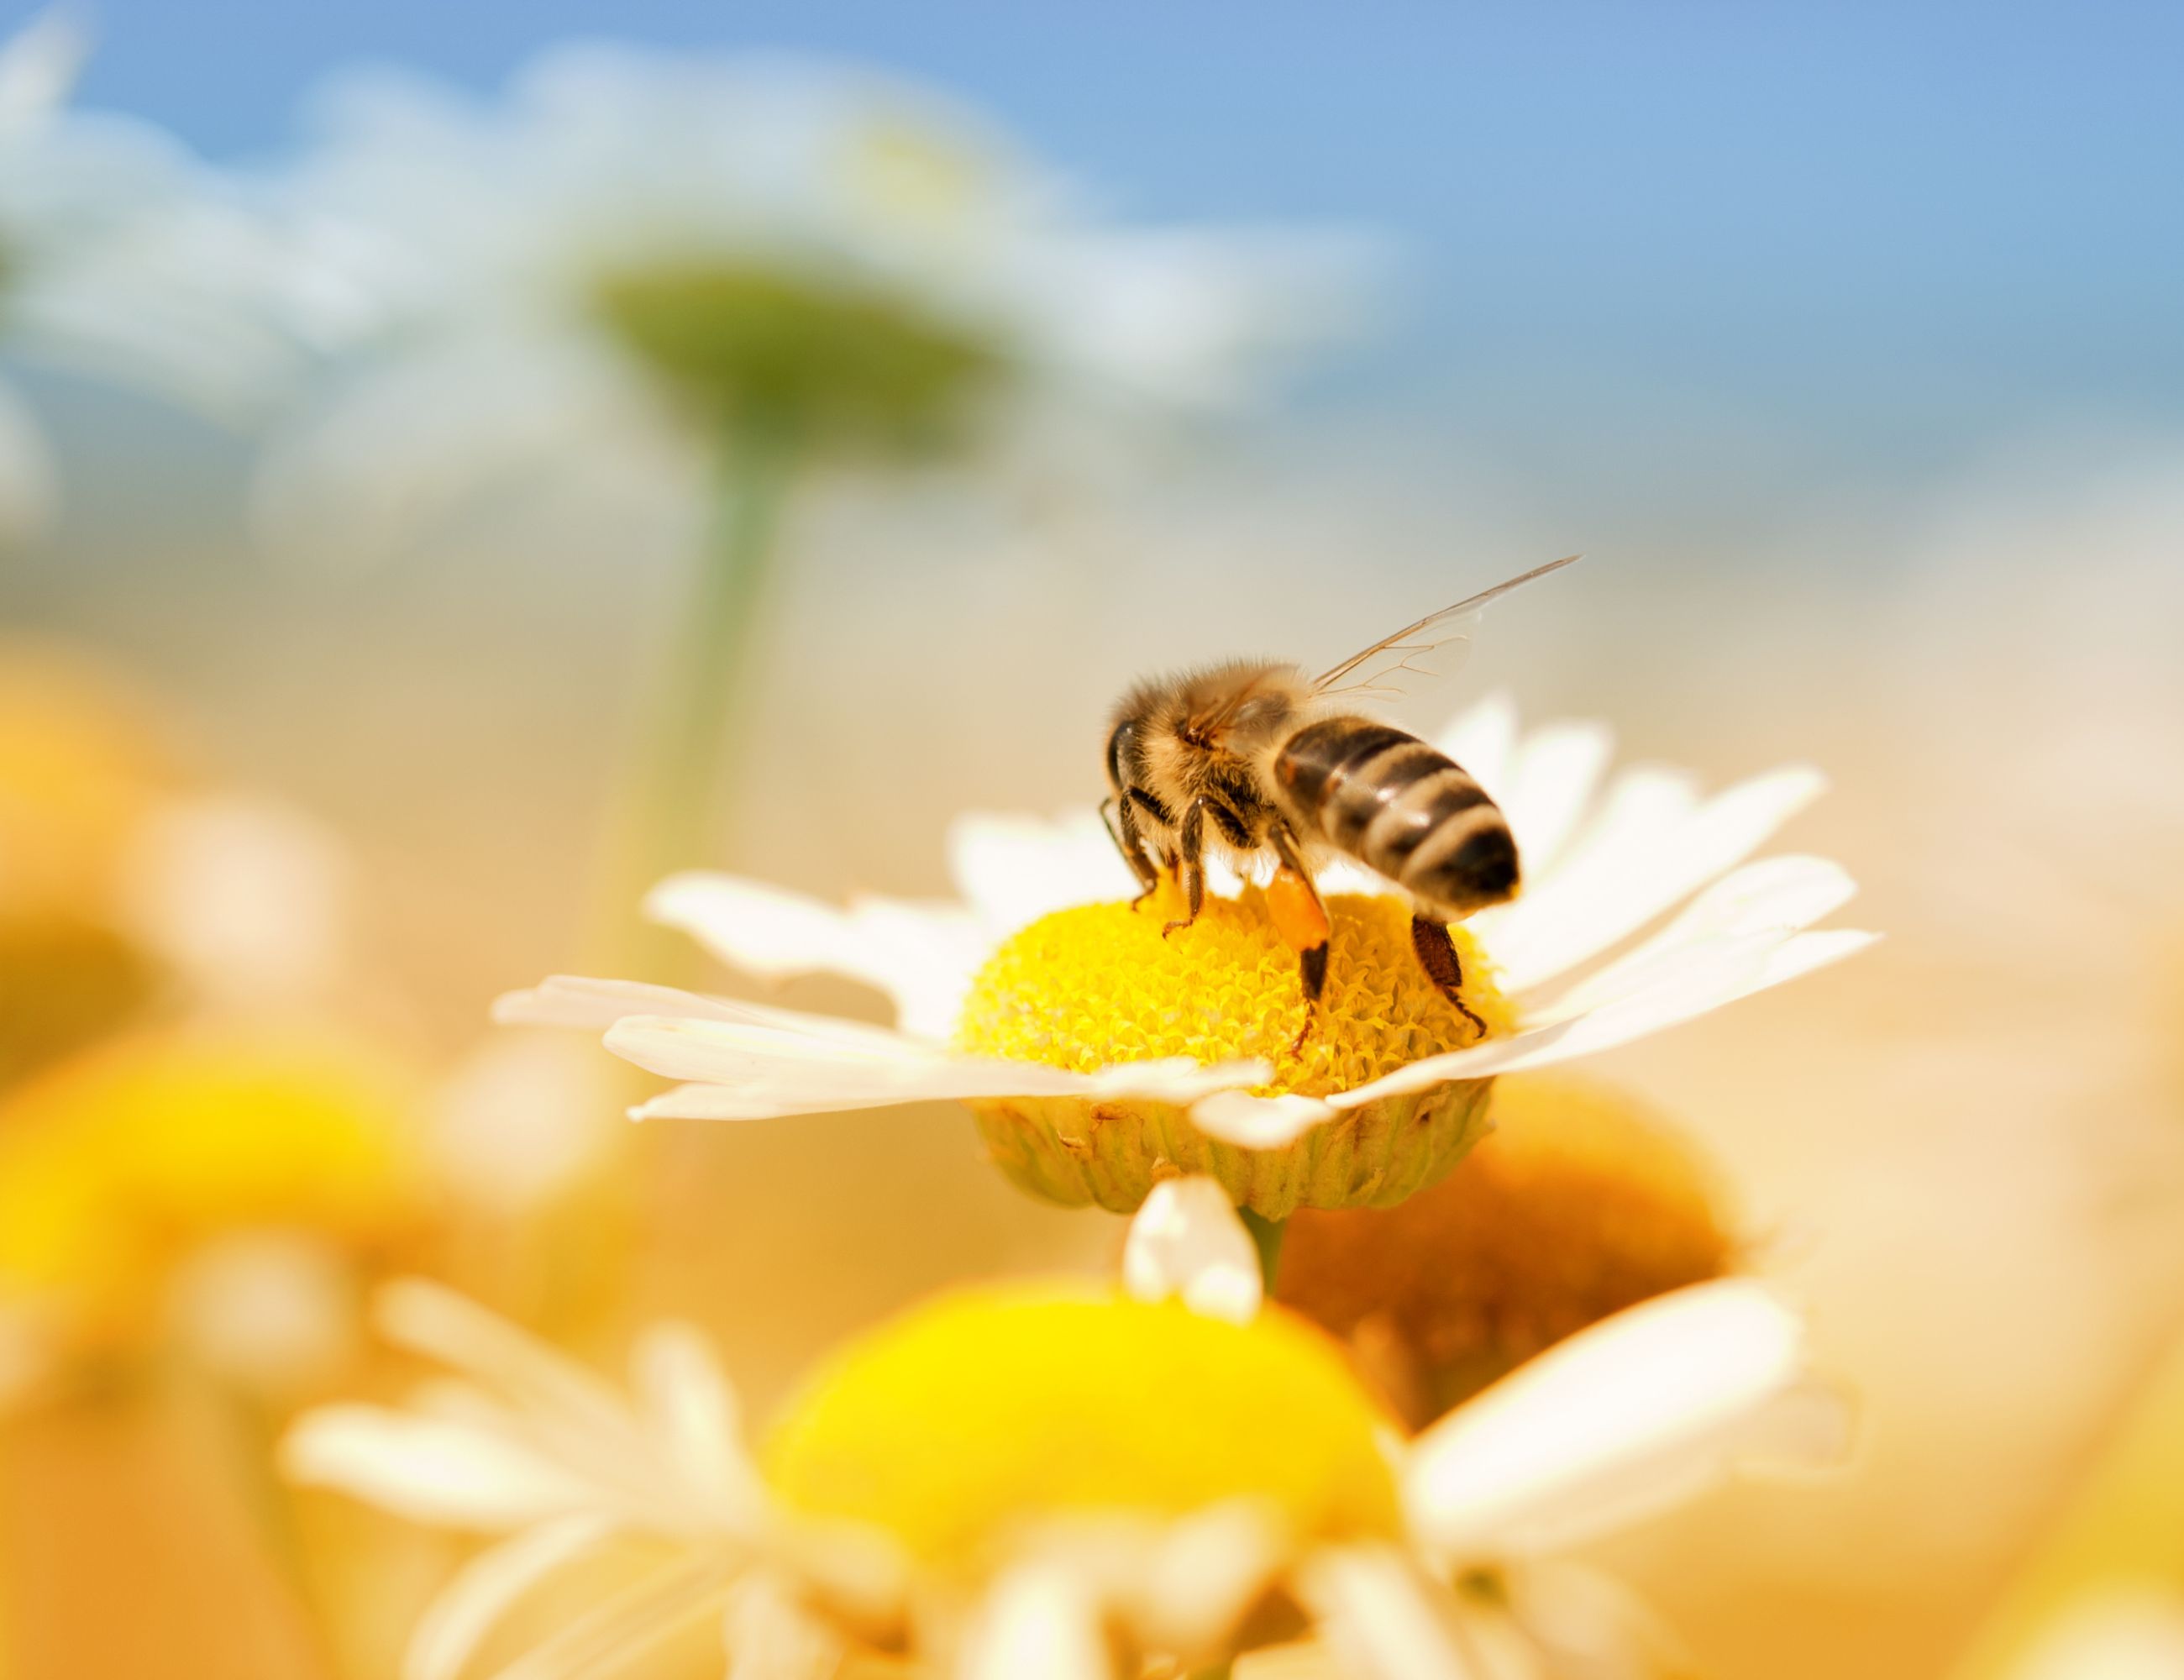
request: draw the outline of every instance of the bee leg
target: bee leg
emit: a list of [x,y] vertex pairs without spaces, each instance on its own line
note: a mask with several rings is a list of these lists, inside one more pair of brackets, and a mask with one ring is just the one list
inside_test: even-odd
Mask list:
[[1300,976],[1307,1007],[1306,1019],[1291,1048],[1293,1054],[1301,1049],[1317,1022],[1329,965],[1329,924],[1324,906],[1290,835],[1279,823],[1268,831],[1268,839],[1280,863],[1266,893],[1270,915],[1279,933],[1300,957]]
[[1414,914],[1412,924],[1412,946],[1423,969],[1451,1004],[1471,1023],[1482,1040],[1488,1035],[1487,1023],[1464,1003],[1461,995],[1462,976],[1460,959],[1446,924]]
[[1100,807],[1101,817],[1115,844],[1143,888],[1130,903],[1133,911],[1156,892],[1162,876],[1146,856],[1142,837],[1136,822],[1134,805],[1126,797],[1118,803],[1112,795]]
[[1203,847],[1206,800],[1194,800],[1184,814],[1178,832],[1178,871],[1186,897],[1187,915],[1184,919],[1167,921],[1162,928],[1163,937],[1194,924],[1202,909],[1204,893]]

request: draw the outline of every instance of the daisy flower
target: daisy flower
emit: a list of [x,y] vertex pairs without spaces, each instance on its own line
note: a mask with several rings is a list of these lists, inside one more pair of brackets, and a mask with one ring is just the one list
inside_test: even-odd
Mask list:
[[502,1019],[603,1027],[610,1050],[681,1084],[634,1110],[636,1115],[748,1120],[943,1099],[969,1104],[994,1161],[1019,1185],[1058,1203],[1132,1211],[1163,1177],[1206,1173],[1256,1216],[1281,1221],[1298,1208],[1392,1204],[1439,1178],[1480,1135],[1491,1078],[1568,1061],[1659,1031],[1844,957],[1869,942],[1862,932],[1808,930],[1852,895],[1844,871],[1817,857],[1746,860],[1823,785],[1812,769],[1779,769],[1707,798],[1684,773],[1641,765],[1602,782],[1610,742],[1599,725],[1557,723],[1520,737],[1509,703],[1494,698],[1464,715],[1438,740],[1502,805],[1526,861],[1526,893],[1454,929],[1467,980],[1459,1013],[1419,970],[1408,946],[1408,902],[1346,868],[1323,872],[1334,922],[1327,989],[1312,1032],[1293,956],[1270,925],[1256,887],[1230,878],[1195,925],[1163,938],[1164,906],[1131,907],[1135,885],[1093,812],[1056,821],[967,817],[953,835],[961,904],[862,899],[844,910],[760,883],[716,875],[681,875],[655,891],[649,910],[744,971],[765,977],[829,970],[873,985],[895,1004],[894,1029],[610,980],[558,978],[501,1001]]
[[268,509],[309,525],[315,540],[382,541],[515,481],[545,491],[596,470],[664,470],[678,481],[782,452],[920,459],[974,443],[991,446],[1056,409],[1216,407],[1243,395],[1268,350],[1311,331],[1332,258],[1301,239],[1119,226],[982,120],[930,89],[860,68],[777,57],[705,57],[597,44],[552,49],[521,70],[492,104],[408,76],[351,76],[320,102],[319,134],[286,184],[370,305],[352,375],[271,463]]
[[[1651,1636],[1642,1616],[1606,1585],[1568,1575],[1552,1553],[1686,1498],[1740,1465],[1808,1463],[1840,1454],[1844,1415],[1806,1367],[1797,1318],[1754,1284],[1730,1282],[1677,1293],[1590,1330],[1406,1444],[1323,1334],[1277,1308],[1226,1318],[1079,1282],[994,1284],[936,1297],[841,1349],[747,1453],[731,1389],[691,1330],[662,1326],[638,1338],[627,1399],[538,1341],[436,1285],[404,1282],[383,1293],[381,1321],[393,1340],[454,1371],[402,1409],[343,1405],[305,1415],[284,1444],[287,1471],[425,1522],[502,1537],[454,1579],[415,1631],[405,1680],[454,1680],[499,1623],[535,1590],[563,1609],[563,1626],[505,1673],[607,1675],[694,1617],[722,1615],[733,1675],[786,1679],[831,1674],[852,1651],[905,1653],[931,1671],[983,1679],[1137,1676],[1148,1661],[1214,1667],[1246,1649],[1312,1629],[1360,1680],[1479,1673],[1474,1661],[1634,1655]],[[641,1541],[655,1570],[611,1601],[571,1612],[558,1572],[615,1541]],[[1139,1258],[1140,1282],[1198,1291],[1197,1260]]]
[[1282,1303],[1336,1335],[1410,1425],[1421,1427],[1480,1388],[1592,1322],[1670,1290],[1716,1279],[1737,1268],[1742,1248],[1713,1165],[1644,1104],[1600,1081],[1548,1071],[1498,1078],[1490,1099],[1491,1131],[1456,1172],[1395,1208],[1299,1212],[1284,1229],[1276,1294]]
[[[275,546],[318,554],[387,552],[509,507],[548,510],[545,529],[564,529],[590,495],[649,511],[713,510],[685,603],[659,660],[655,718],[638,758],[628,848],[642,882],[710,857],[739,681],[789,498],[821,465],[992,463],[1059,426],[1219,407],[1240,397],[1269,350],[1318,324],[1335,259],[1301,241],[1117,226],[986,125],[929,90],[860,70],[772,58],[703,58],[599,46],[555,49],[523,70],[493,105],[408,81],[351,79],[326,101],[323,134],[285,186],[371,317],[335,370],[327,398],[269,453],[259,500]],[[620,515],[608,540],[625,554],[632,520]]]
[[0,1394],[38,1382],[67,1382],[127,1366],[169,1344],[270,1398],[290,1397],[332,1375],[351,1352],[363,1281],[404,1247],[422,1226],[426,1191],[406,1135],[415,1093],[378,1050],[324,1035],[217,1028],[148,1030],[120,1037],[46,1070],[0,1101]]
[[[255,412],[298,373],[317,329],[332,323],[337,290],[290,235],[159,131],[126,118],[70,111],[65,105],[89,42],[64,11],[40,14],[0,46],[0,313],[6,349],[155,391],[223,418]],[[42,517],[51,497],[50,468],[36,425],[14,394],[0,388],[0,514],[20,530]]]

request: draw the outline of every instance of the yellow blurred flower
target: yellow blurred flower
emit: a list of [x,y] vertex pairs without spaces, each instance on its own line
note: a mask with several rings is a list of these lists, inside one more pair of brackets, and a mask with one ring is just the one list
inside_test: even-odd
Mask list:
[[1736,1258],[1720,1190],[1706,1162],[1654,1112],[1610,1086],[1571,1076],[1514,1074],[1496,1083],[1490,1110],[1496,1126],[1455,1173],[1396,1209],[1300,1213],[1289,1227],[1282,1250],[1278,1298],[1345,1340],[1410,1422],[1419,1427],[1526,1360],[1607,1316],[1670,1290],[1724,1276]]
[[354,1293],[360,1266],[387,1256],[416,1226],[421,1195],[406,1136],[414,1095],[405,1076],[377,1049],[329,1037],[181,1030],[133,1034],[52,1069],[0,1102],[0,1310],[47,1370],[142,1353],[167,1332],[209,1327],[231,1345],[241,1335],[218,1317],[223,1298],[274,1327],[298,1316],[299,1293],[328,1299],[323,1279],[348,1276]]
[[20,644],[0,648],[0,915],[105,914],[110,904],[112,884],[139,826],[183,784],[176,745],[147,699],[90,660],[55,647]]
[[987,1285],[944,1294],[855,1339],[793,1401],[755,1459],[743,1449],[735,1397],[694,1331],[656,1325],[632,1348],[630,1399],[515,1327],[437,1286],[404,1282],[382,1293],[381,1322],[398,1343],[454,1369],[402,1409],[341,1405],[306,1414],[284,1444],[287,1471],[428,1523],[506,1536],[462,1569],[420,1622],[404,1671],[414,1680],[452,1680],[517,1601],[610,1543],[642,1542],[655,1567],[612,1599],[582,1609],[582,1589],[551,1594],[566,1623],[531,1653],[523,1672],[610,1672],[674,1627],[722,1610],[735,1674],[822,1680],[854,1653],[899,1653],[971,1680],[1135,1676],[1162,1659],[1195,1671],[1270,1638],[1312,1627],[1359,1676],[1397,1680],[1473,1672],[1467,1653],[1493,1651],[1502,1672],[1635,1672],[1652,1632],[1619,1598],[1573,1582],[1552,1554],[1691,1496],[1742,1464],[1805,1465],[1840,1453],[1846,1424],[1839,1399],[1813,1378],[1796,1315],[1741,1281],[1681,1292],[1599,1327],[1407,1444],[1323,1334],[1279,1308],[1229,1319],[1112,1288],[1050,1280]]

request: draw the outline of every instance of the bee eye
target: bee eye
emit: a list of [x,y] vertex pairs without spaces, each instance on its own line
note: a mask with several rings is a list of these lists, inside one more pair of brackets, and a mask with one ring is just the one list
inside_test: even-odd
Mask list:
[[1134,732],[1134,723],[1127,720],[1117,726],[1110,738],[1107,751],[1107,765],[1111,783],[1119,793],[1125,786],[1123,770],[1124,756]]

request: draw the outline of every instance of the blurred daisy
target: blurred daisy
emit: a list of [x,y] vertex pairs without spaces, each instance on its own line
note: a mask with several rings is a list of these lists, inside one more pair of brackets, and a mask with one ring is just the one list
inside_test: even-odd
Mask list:
[[[8,350],[150,389],[223,417],[254,412],[298,372],[314,328],[337,318],[337,291],[288,235],[156,128],[119,116],[70,112],[64,106],[89,42],[64,10],[38,15],[0,47],[0,344]],[[49,509],[52,475],[36,426],[14,395],[0,387],[0,518],[16,531],[34,525]]]
[[328,1037],[219,1030],[146,1032],[115,1040],[47,1071],[0,1102],[0,1331],[20,1383],[40,1378],[63,1382],[132,1363],[169,1343],[275,1399],[327,1379],[351,1347],[362,1285],[418,1228],[423,1195],[406,1137],[413,1093],[380,1051]]
[[762,977],[831,970],[874,985],[895,1003],[896,1029],[610,981],[560,978],[501,1002],[502,1019],[605,1027],[609,1049],[682,1084],[634,1110],[638,1116],[751,1119],[943,1099],[968,1103],[994,1158],[1020,1185],[1062,1204],[1134,1210],[1162,1177],[1204,1172],[1259,1216],[1280,1220],[1297,1208],[1394,1204],[1439,1177],[1479,1135],[1491,1076],[1557,1064],[1657,1032],[1850,954],[1871,935],[1806,930],[1850,898],[1853,884],[1836,864],[1808,856],[1745,861],[1822,787],[1811,769],[1780,769],[1706,798],[1681,772],[1627,769],[1595,795],[1609,754],[1607,731],[1590,723],[1552,725],[1519,740],[1511,706],[1493,699],[1461,717],[1440,741],[1502,804],[1528,863],[1526,895],[1455,929],[1467,978],[1462,1015],[1418,971],[1408,943],[1409,904],[1362,874],[1333,870],[1364,890],[1329,898],[1334,929],[1327,993],[1311,1035],[1293,956],[1268,923],[1254,887],[1231,880],[1195,926],[1162,937],[1163,906],[1130,908],[1134,883],[1093,813],[1050,822],[972,818],[958,823],[952,849],[962,904],[864,899],[844,911],[754,882],[699,874],[667,880],[649,907],[730,963]]
[[323,1001],[353,977],[353,868],[343,846],[320,822],[276,800],[206,787],[190,769],[188,748],[158,701],[85,656],[59,646],[0,646],[0,1087],[162,1006],[291,1011]]
[[631,848],[643,881],[708,859],[734,699],[787,496],[816,463],[993,461],[1067,424],[1221,405],[1241,395],[1272,348],[1322,326],[1336,259],[1299,241],[1113,226],[1036,162],[933,92],[868,71],[774,58],[714,58],[596,46],[555,49],[524,70],[493,105],[408,80],[351,78],[323,103],[323,134],[285,185],[372,314],[326,398],[269,455],[259,502],[274,546],[309,555],[372,556],[524,511],[541,542],[582,522],[585,501],[617,510],[602,540],[624,556],[644,514],[712,508],[711,529],[659,666],[655,720],[638,760]]
[[382,1296],[382,1325],[404,1347],[454,1369],[404,1410],[340,1405],[306,1415],[285,1444],[287,1471],[426,1522],[504,1536],[454,1579],[416,1630],[406,1680],[452,1680],[517,1602],[618,1536],[666,1555],[620,1597],[577,1616],[508,1672],[609,1674],[694,1618],[722,1614],[734,1675],[831,1675],[851,1650],[897,1651],[967,1677],[1135,1676],[1149,1659],[1208,1667],[1270,1638],[1314,1628],[1355,1676],[1444,1677],[1553,1655],[1632,1659],[1652,1634],[1611,1588],[1575,1586],[1547,1555],[1680,1500],[1741,1464],[1806,1464],[1841,1453],[1842,1408],[1808,1373],[1796,1316],[1748,1283],[1684,1291],[1591,1331],[1406,1447],[1321,1334],[1278,1310],[1235,1321],[1088,1286],[1048,1282],[987,1286],[933,1299],[844,1348],[747,1456],[730,1389],[692,1331],[665,1326],[638,1340],[629,1401],[526,1334],[436,1286],[407,1282]]
[[323,540],[382,542],[515,482],[545,490],[639,452],[687,478],[778,453],[911,457],[1000,440],[1057,408],[1115,403],[1205,407],[1242,395],[1270,348],[1312,330],[1329,259],[1301,241],[1117,227],[1090,212],[1072,188],[935,91],[855,68],[768,57],[711,58],[597,45],[554,49],[521,70],[495,105],[404,77],[351,77],[322,102],[320,136],[290,182],[296,201],[333,230],[382,327],[350,382],[273,463],[268,505]]
[[1549,1071],[1497,1079],[1489,1109],[1494,1128],[1456,1172],[1395,1208],[1300,1212],[1288,1225],[1280,1253],[1278,1299],[1338,1337],[1406,1421],[1420,1427],[1477,1390],[1592,1322],[1670,1290],[1719,1278],[1737,1265],[1741,1249],[1719,1179],[1708,1161],[1647,1106],[1600,1081]]

